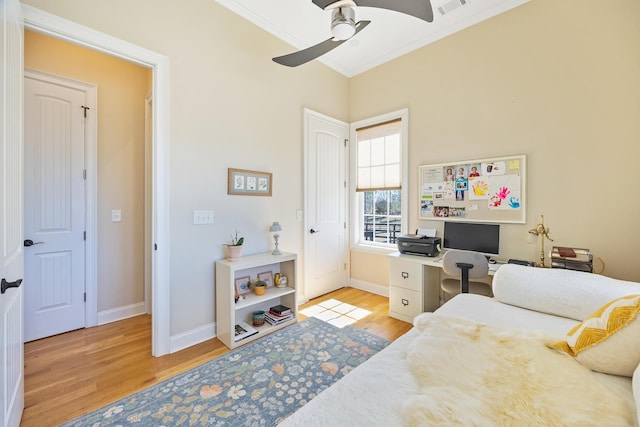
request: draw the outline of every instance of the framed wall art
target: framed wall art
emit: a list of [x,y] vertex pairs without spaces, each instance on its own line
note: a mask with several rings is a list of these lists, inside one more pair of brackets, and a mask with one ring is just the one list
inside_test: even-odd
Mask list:
[[228,168],[228,195],[235,195],[266,196],[272,196],[272,173],[239,169]]

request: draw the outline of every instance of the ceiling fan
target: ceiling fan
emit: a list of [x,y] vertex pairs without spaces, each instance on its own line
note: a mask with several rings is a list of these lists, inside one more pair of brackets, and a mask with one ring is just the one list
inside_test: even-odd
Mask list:
[[291,67],[298,66],[315,59],[337,47],[364,29],[364,28],[372,22],[367,20],[355,22],[355,14],[354,7],[358,6],[382,8],[410,15],[428,22],[433,22],[433,13],[430,0],[311,0],[314,4],[324,10],[332,10],[331,30],[333,37],[311,47],[286,55],[273,58],[276,63]]

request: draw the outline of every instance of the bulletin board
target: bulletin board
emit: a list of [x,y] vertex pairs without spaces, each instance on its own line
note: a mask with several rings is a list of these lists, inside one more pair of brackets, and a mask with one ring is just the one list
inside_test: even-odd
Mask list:
[[419,165],[419,219],[479,222],[526,223],[526,155],[516,155],[505,157],[458,161],[436,164]]

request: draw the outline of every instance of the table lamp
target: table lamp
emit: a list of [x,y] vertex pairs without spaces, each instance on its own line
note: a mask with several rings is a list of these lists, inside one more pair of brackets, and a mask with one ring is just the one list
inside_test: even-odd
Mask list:
[[279,222],[273,222],[269,229],[270,232],[273,233],[274,240],[275,244],[275,248],[273,252],[271,253],[274,255],[281,255],[281,253],[278,247],[279,243],[279,234],[282,230],[282,228]]
[[550,229],[544,225],[544,217],[545,216],[541,215],[541,223],[537,224],[535,228],[529,230],[528,232],[530,236],[539,236],[541,243],[540,261],[538,264],[539,267],[545,267],[545,257],[544,244],[545,238],[553,242],[553,239],[549,238]]

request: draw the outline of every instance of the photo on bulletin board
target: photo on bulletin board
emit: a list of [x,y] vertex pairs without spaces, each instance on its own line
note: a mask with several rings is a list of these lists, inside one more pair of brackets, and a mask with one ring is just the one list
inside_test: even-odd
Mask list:
[[526,223],[526,155],[513,155],[504,157],[453,161],[445,163],[419,165],[419,196],[419,220],[446,220],[454,216],[456,221],[483,222]]

